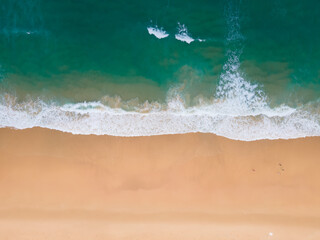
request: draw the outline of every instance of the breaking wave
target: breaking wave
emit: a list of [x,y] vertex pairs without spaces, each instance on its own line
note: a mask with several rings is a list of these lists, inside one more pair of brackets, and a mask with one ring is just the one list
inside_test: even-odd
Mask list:
[[186,26],[183,24],[178,23],[178,32],[179,33],[175,34],[175,38],[180,41],[185,42],[189,44],[195,40],[190,36],[190,35]]
[[148,27],[147,28],[148,32],[150,35],[154,35],[156,38],[160,39],[168,37],[170,35],[164,30],[162,29],[164,28],[159,28],[158,26],[150,27],[152,26]]
[[[312,136],[320,136],[320,126],[319,109],[313,108],[312,104],[298,109],[282,106],[272,109],[267,106],[260,108],[238,104],[236,99],[225,101],[210,99],[200,99],[197,105],[187,107],[181,95],[176,95],[169,98],[166,103],[148,102],[138,104],[134,101],[123,101],[118,97],[113,98],[105,97],[99,101],[60,105],[53,103],[46,103],[40,100],[19,103],[16,98],[5,94],[1,99],[0,106],[0,127],[12,127],[18,129],[23,129],[35,127],[40,127],[58,130],[75,134],[88,134],[122,136],[144,136],[168,134],[178,134],[194,132],[212,133],[232,139],[248,141],[262,139],[285,139]],[[312,110],[316,114],[310,114]]]

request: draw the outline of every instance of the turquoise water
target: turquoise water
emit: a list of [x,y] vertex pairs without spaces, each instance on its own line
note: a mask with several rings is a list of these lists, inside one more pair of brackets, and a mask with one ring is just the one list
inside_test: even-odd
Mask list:
[[320,2],[316,1],[281,0],[257,1],[222,0],[218,1],[198,0],[139,1],[67,0],[1,0],[0,13],[0,127],[28,128],[38,126],[80,134],[105,134],[121,136],[131,136],[169,134],[193,132],[209,132],[235,139],[248,140],[320,136]]

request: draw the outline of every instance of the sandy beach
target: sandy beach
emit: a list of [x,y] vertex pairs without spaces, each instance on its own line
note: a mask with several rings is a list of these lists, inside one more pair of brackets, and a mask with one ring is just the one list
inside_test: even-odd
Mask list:
[[19,130],[5,128],[0,130],[0,239],[53,239],[215,239],[256,240],[272,239],[320,240],[320,137],[287,140],[265,140],[248,142],[232,140],[210,134],[193,134],[139,137],[85,136],[38,128]]

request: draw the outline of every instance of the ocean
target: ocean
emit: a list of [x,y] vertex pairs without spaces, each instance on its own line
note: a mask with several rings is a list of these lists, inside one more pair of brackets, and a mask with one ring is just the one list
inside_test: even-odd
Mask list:
[[168,0],[164,1],[146,0],[131,1],[127,0],[108,1],[104,0],[0,0],[0,126],[21,129],[36,127],[54,129],[75,134],[88,134],[122,136],[142,136],[189,133],[194,132],[211,133],[233,139],[248,141],[263,139],[286,139],[320,135],[320,2],[315,0],[254,0]]

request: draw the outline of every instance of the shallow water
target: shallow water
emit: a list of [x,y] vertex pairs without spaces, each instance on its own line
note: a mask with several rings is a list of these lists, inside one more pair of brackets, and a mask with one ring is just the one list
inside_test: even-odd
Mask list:
[[132,136],[197,132],[209,132],[235,139],[247,140],[320,136],[320,18],[320,3],[316,1],[279,0],[261,1],[238,0],[212,1],[201,0],[137,1],[88,1],[2,0],[0,11],[0,127],[26,128],[38,126],[81,134],[106,134],[124,136]]

